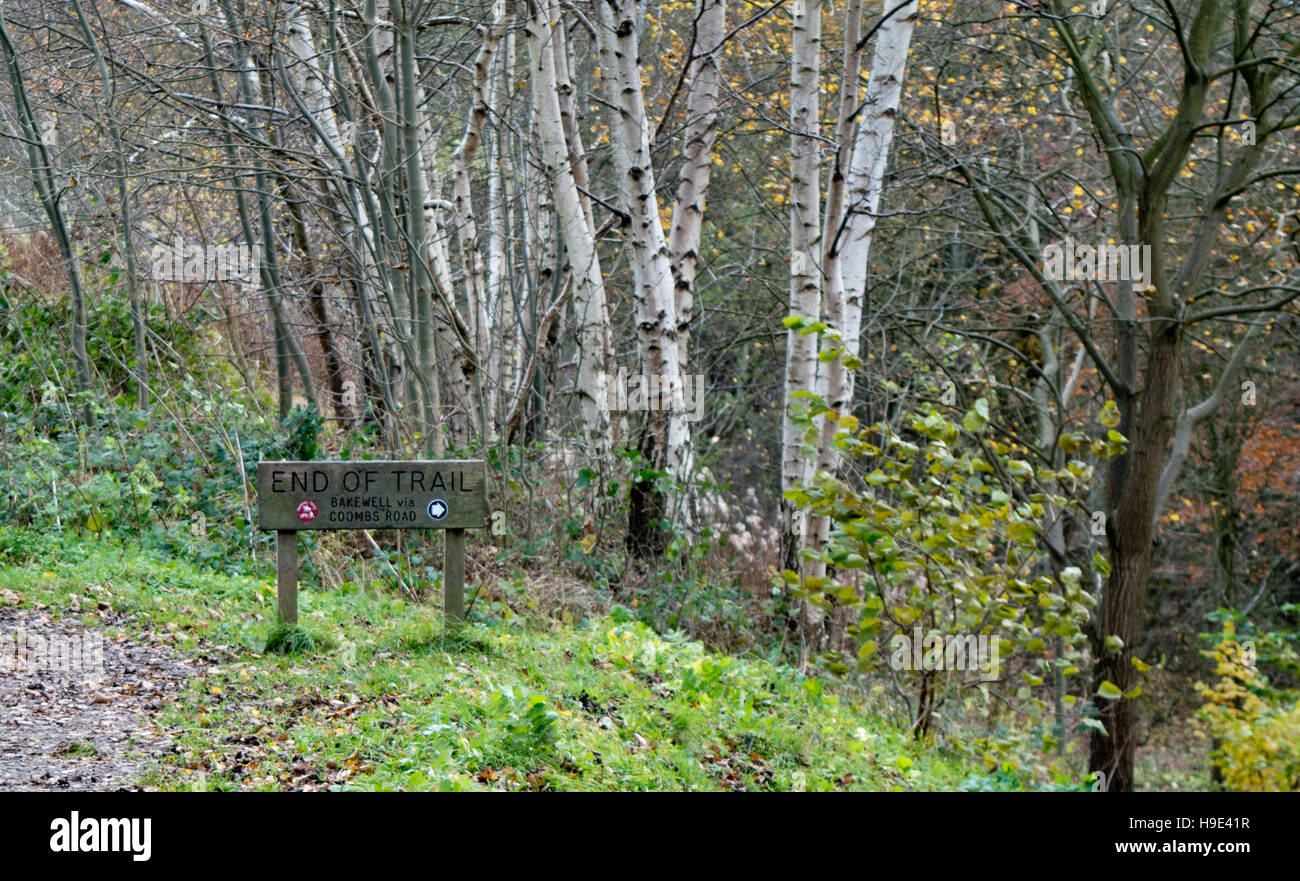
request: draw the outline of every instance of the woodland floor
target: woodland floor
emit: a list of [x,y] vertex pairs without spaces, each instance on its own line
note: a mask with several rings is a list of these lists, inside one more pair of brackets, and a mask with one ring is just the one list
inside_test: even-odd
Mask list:
[[[9,533],[7,553],[0,553],[0,790],[284,791],[288,790],[891,791],[1084,786],[1069,768],[1024,769],[1027,776],[993,780],[979,753],[918,743],[872,694],[844,688],[763,658],[716,653],[680,632],[657,633],[626,609],[567,622],[488,595],[479,606],[482,618],[448,634],[437,602],[408,600],[381,582],[305,588],[299,593],[301,621],[313,645],[301,652],[266,651],[274,626],[276,589],[269,572],[229,574],[107,538],[47,537]],[[19,632],[42,657],[38,641],[103,634],[103,675],[97,679],[19,667],[11,661]]]
[[205,662],[203,658],[183,659],[172,649],[124,638],[103,640],[103,675],[91,678],[87,675],[27,670],[24,662],[15,664],[15,633],[49,640],[83,636],[87,630],[74,621],[54,621],[45,610],[0,608],[0,645],[10,656],[0,666],[0,791],[63,791],[136,789],[142,768],[170,749],[171,743],[157,719],[170,695]]

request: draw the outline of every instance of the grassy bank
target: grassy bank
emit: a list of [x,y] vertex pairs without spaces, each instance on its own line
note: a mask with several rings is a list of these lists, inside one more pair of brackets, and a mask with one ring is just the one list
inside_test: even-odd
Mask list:
[[397,598],[387,586],[344,583],[341,589],[301,592],[301,620],[312,649],[284,654],[267,648],[301,641],[276,630],[274,580],[216,573],[103,537],[78,543],[0,529],[0,592],[10,604],[45,606],[52,615],[104,629],[109,635],[166,642],[178,652],[209,659],[160,717],[174,739],[175,750],[154,761],[143,782],[158,789],[642,789],[899,790],[955,788],[984,769],[950,750],[916,748],[905,734],[845,694],[836,694],[820,680],[765,661],[710,654],[701,645],[672,634],[661,636],[621,612],[569,626],[541,616],[470,623],[457,633],[444,633],[439,609]]

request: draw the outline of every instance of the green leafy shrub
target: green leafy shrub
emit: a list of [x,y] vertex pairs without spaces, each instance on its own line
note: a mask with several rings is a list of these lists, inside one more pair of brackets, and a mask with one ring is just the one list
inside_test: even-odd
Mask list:
[[[827,615],[845,609],[852,619],[846,630],[857,646],[855,659],[836,646],[822,653],[816,661],[831,673],[870,672],[889,664],[892,675],[914,699],[909,704],[915,736],[925,738],[945,702],[953,701],[962,715],[965,692],[987,693],[991,680],[1013,693],[1018,707],[1036,722],[1048,711],[1044,695],[1056,677],[1074,677],[1082,671],[1087,640],[1083,628],[1097,599],[1083,587],[1083,571],[1075,566],[1052,573],[1039,550],[1044,522],[1078,504],[1061,490],[1088,485],[1093,465],[1074,458],[1063,469],[1035,468],[1011,447],[985,435],[991,418],[988,400],[980,398],[957,424],[935,410],[911,416],[902,434],[884,423],[861,428],[854,416],[839,416],[836,443],[847,459],[864,464],[860,486],[822,472],[809,484],[785,494],[801,508],[832,523],[829,539],[820,550],[804,549],[805,559],[821,559],[831,574],[824,578],[785,570],[781,579],[792,594]],[[1068,449],[1106,457],[1123,450],[1124,439],[1113,430],[1105,441],[1072,436]],[[808,411],[809,430],[816,430],[811,417],[827,412],[824,403],[814,399]],[[1108,564],[1097,554],[1093,565],[1104,574]],[[1018,672],[1018,682],[1007,683],[1007,671]]]
[[[1210,754],[1223,788],[1235,791],[1300,791],[1300,707],[1295,693],[1271,689],[1268,678],[1259,671],[1260,657],[1256,641],[1239,635],[1237,620],[1220,614],[1221,631],[1212,637],[1213,648],[1203,653],[1212,659],[1218,680],[1213,686],[1197,682],[1197,690],[1205,700],[1197,715],[1216,744]],[[1295,664],[1295,654],[1287,645],[1295,634],[1255,634],[1272,649],[1273,663]]]
[[518,685],[509,685],[494,693],[488,707],[488,713],[492,723],[500,732],[498,761],[526,764],[549,752],[555,747],[558,736],[557,721],[559,716],[550,706],[550,700],[545,695],[532,693]]

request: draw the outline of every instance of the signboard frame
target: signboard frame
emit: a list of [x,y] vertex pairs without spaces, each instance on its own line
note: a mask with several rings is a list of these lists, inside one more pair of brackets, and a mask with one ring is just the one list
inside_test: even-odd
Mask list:
[[297,588],[299,569],[296,533],[309,530],[376,529],[443,529],[447,530],[444,566],[444,612],[449,620],[464,621],[464,569],[465,529],[488,527],[487,476],[485,460],[361,460],[258,461],[258,528],[276,532],[277,592],[279,617],[290,625],[298,622]]

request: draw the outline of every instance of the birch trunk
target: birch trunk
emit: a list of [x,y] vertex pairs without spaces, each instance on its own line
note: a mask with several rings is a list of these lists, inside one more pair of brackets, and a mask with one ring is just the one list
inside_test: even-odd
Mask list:
[[725,28],[726,0],[699,0],[696,19],[695,54],[688,76],[690,83],[686,106],[687,118],[683,150],[684,157],[668,239],[669,252],[675,276],[675,294],[679,371],[684,378],[688,375],[690,333],[695,314],[695,286],[704,209],[713,161],[713,153],[718,133],[718,109],[720,77],[716,54],[720,50]]
[[[299,104],[317,136],[312,142],[313,152],[337,174],[325,183],[332,214],[341,220],[341,237],[348,243],[359,268],[365,264],[357,239],[359,227],[368,233],[370,224],[363,207],[357,204],[351,191],[355,178],[346,155],[353,137],[345,135],[327,79],[326,66],[323,62],[306,4],[284,0],[281,15],[287,21],[286,40],[292,62],[287,69],[291,85],[296,93],[295,101]],[[356,417],[343,394],[344,379],[336,333],[329,312],[326,287],[317,282],[312,287],[310,300],[318,328],[335,414],[344,426],[349,426]],[[294,232],[306,262],[314,263],[308,231],[300,215]],[[347,211],[338,210],[338,203],[350,206]]]
[[[586,150],[582,134],[582,119],[574,97],[576,90],[572,79],[570,39],[564,26],[553,29],[550,47],[554,62],[560,112],[570,165],[587,225],[594,231],[598,230],[593,214],[589,195],[590,179]],[[620,449],[628,443],[627,411],[612,411],[606,410],[611,426],[612,449]],[[612,336],[606,340],[601,369],[608,375],[612,369],[613,355]]]
[[[848,170],[857,126],[861,49],[858,44],[860,38],[862,7],[861,0],[850,0],[845,10],[844,41],[844,57],[840,80],[840,100],[835,132],[836,154],[827,187],[823,229],[827,232],[822,251],[822,320],[832,328],[839,330],[844,324],[844,284],[837,233],[844,221]],[[829,518],[805,516],[804,545],[812,550],[820,550],[829,538]],[[810,481],[819,470],[826,471],[836,468],[835,447],[822,442],[819,446],[817,459],[805,458],[803,480]],[[814,384],[817,395],[829,404],[829,364],[819,360],[813,365],[816,376]],[[827,568],[820,560],[812,559],[803,566],[808,577],[823,578]],[[835,412],[825,414],[822,430],[836,425]],[[822,350],[833,349],[841,344],[835,338],[826,338]],[[809,621],[818,618],[815,610],[810,608]]]
[[479,331],[484,340],[481,350],[487,369],[487,382],[484,391],[484,404],[491,427],[499,428],[502,415],[500,409],[511,371],[512,358],[507,344],[513,335],[513,311],[504,301],[509,295],[506,282],[508,244],[506,238],[509,183],[506,177],[506,158],[500,131],[490,140],[488,152],[489,186],[487,208],[488,241],[485,296],[478,322]]
[[453,155],[452,166],[453,208],[462,263],[466,278],[466,303],[472,329],[472,344],[480,371],[489,370],[487,398],[482,402],[488,413],[494,413],[491,347],[492,326],[487,274],[481,249],[478,226],[471,193],[470,165],[482,142],[484,125],[497,109],[494,103],[504,90],[495,87],[495,67],[498,50],[514,12],[514,2],[496,0],[493,6],[493,20],[487,29],[475,59],[470,113],[460,142]]
[[554,201],[573,285],[572,296],[578,346],[575,387],[580,400],[584,435],[591,457],[603,473],[607,468],[612,447],[607,381],[604,369],[610,344],[604,282],[596,247],[595,232],[582,205],[565,136],[558,92],[555,55],[550,48],[555,34],[551,23],[559,18],[558,5],[552,0],[532,0],[526,32],[531,64],[531,90],[537,129],[541,143],[542,159]]
[[[870,77],[845,181],[838,184],[847,189],[842,214],[836,205],[834,180],[827,219],[839,221],[834,229],[827,227],[826,263],[827,290],[824,321],[839,332],[839,340],[827,340],[828,349],[842,349],[840,356],[819,362],[818,392],[829,409],[821,419],[816,472],[835,476],[842,462],[835,441],[840,416],[851,415],[854,392],[854,364],[859,357],[862,313],[870,249],[878,211],[911,39],[918,11],[915,1],[898,9],[880,25]],[[823,546],[829,535],[829,519],[815,516],[808,521],[808,545],[815,550]],[[825,563],[812,560],[806,570],[811,577],[825,577]],[[838,135],[847,137],[853,123],[841,114]],[[851,67],[856,81],[857,60],[846,58],[846,74]]]
[[667,472],[675,488],[663,494],[649,484],[633,486],[630,539],[636,551],[650,555],[659,553],[662,537],[650,521],[667,519],[683,520],[688,512],[683,504],[690,475],[690,433],[685,411],[684,384],[677,344],[677,323],[673,275],[664,228],[660,217],[649,143],[649,121],[644,101],[639,56],[638,6],[631,0],[603,0],[597,4],[600,16],[598,35],[602,81],[611,105],[610,130],[615,170],[624,209],[631,218],[625,235],[633,277],[642,383],[657,376],[662,395],[649,403],[641,450],[653,470]]
[[560,111],[572,173],[577,187],[587,223],[592,230],[596,229],[592,213],[590,199],[586,194],[590,185],[590,180],[585,147],[581,132],[580,120],[575,102],[570,61],[569,40],[565,29],[560,27],[553,30],[553,38],[549,44],[554,60]]
[[[844,286],[842,335],[847,354],[856,358],[859,350],[859,336],[870,249],[901,97],[907,59],[919,6],[914,2],[899,9],[882,24],[876,38],[876,46],[863,109],[849,170],[847,207],[842,230],[835,233],[841,244],[841,262]],[[853,390],[853,374],[842,370],[843,387],[830,386],[830,391],[850,402]]]
[[[795,0],[793,11],[791,86],[790,285],[789,316],[817,320],[820,314],[821,272],[820,192],[818,162],[820,51],[821,32],[820,5],[814,0]],[[790,408],[801,405],[797,393],[814,391],[816,354],[814,337],[792,329],[787,331],[781,482],[782,493],[790,491],[804,481],[807,459],[801,448],[803,431],[792,415]],[[799,571],[797,556],[804,521],[791,501],[781,500],[781,568]]]

